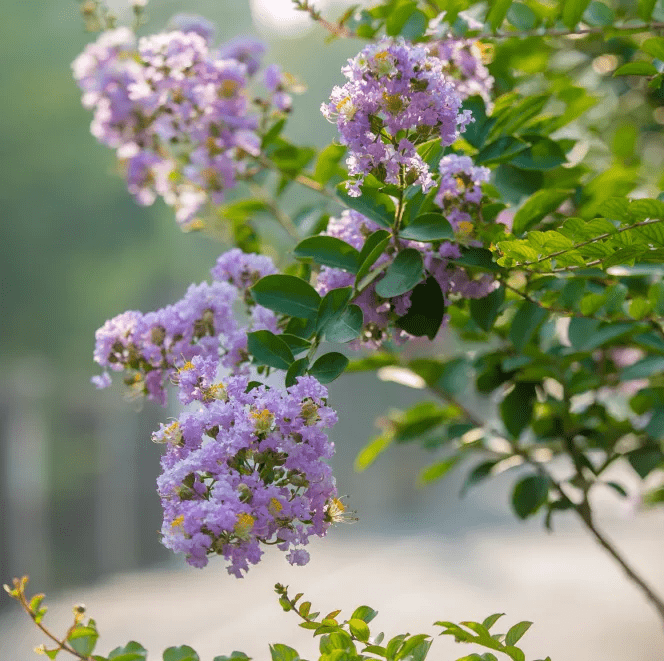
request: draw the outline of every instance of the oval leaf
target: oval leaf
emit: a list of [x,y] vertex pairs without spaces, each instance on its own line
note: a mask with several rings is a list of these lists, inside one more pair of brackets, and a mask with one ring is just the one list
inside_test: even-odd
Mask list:
[[295,276],[275,274],[262,277],[250,290],[253,298],[258,304],[277,312],[294,317],[314,320],[317,316],[321,298],[314,288],[303,280]]
[[317,235],[305,239],[296,246],[293,252],[298,259],[310,259],[317,263],[346,271],[355,274],[360,267],[360,253],[353,247],[337,237]]
[[360,335],[363,323],[363,314],[361,308],[356,305],[350,305],[337,320],[328,325],[325,331],[325,339],[330,342],[345,343],[355,339]]
[[396,321],[397,326],[411,335],[418,337],[425,336],[433,340],[441,326],[445,311],[444,297],[439,284],[433,277],[429,277],[425,282],[417,285],[413,290],[411,296],[411,304],[407,313]]
[[523,479],[517,483],[514,489],[512,497],[512,505],[518,517],[524,519],[532,515],[546,502],[550,484],[549,480],[545,477],[538,475],[533,475]]
[[255,357],[257,363],[280,369],[287,370],[294,361],[294,357],[290,348],[286,342],[268,330],[259,330],[248,334],[247,347],[249,353]]
[[410,248],[400,252],[389,266],[385,275],[376,286],[376,293],[385,298],[389,298],[403,294],[414,288],[423,278],[423,263],[422,254],[416,249]]
[[352,287],[345,287],[331,290],[324,296],[319,309],[316,328],[319,334],[327,326],[340,318],[347,306],[352,296]]
[[426,213],[417,217],[405,228],[399,234],[401,238],[415,241],[428,242],[454,238],[454,233],[450,224],[442,214],[436,213]]
[[345,369],[349,361],[347,357],[338,352],[330,352],[317,359],[309,370],[309,374],[318,380],[322,384],[328,383],[336,379]]
[[308,360],[307,357],[294,361],[288,369],[285,379],[285,384],[287,388],[295,385],[299,376],[304,376],[308,367]]

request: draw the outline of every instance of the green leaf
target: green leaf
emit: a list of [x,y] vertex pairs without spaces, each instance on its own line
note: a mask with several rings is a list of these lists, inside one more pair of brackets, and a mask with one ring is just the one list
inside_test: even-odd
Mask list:
[[524,170],[532,170],[543,171],[556,168],[563,164],[567,161],[564,151],[556,142],[547,138],[539,136],[523,136],[525,140],[530,141],[532,145],[521,151],[510,161],[512,165]]
[[189,646],[184,645],[177,647],[170,647],[163,652],[163,661],[200,661],[199,654]]
[[535,384],[526,382],[517,382],[514,387],[502,401],[500,407],[501,417],[507,430],[513,438],[518,439],[525,428],[529,426],[531,421],[534,407],[535,397]]
[[640,448],[627,453],[627,458],[629,462],[641,479],[645,479],[651,472],[662,465],[664,461],[664,456],[659,448]]
[[289,367],[285,377],[285,384],[288,389],[297,382],[297,377],[305,375],[309,364],[307,357],[294,361]]
[[454,232],[450,224],[442,213],[425,213],[417,217],[399,233],[400,238],[405,239],[423,242],[429,242],[447,239],[454,240]]
[[417,41],[424,35],[427,29],[429,21],[428,17],[423,11],[416,9],[409,17],[403,26],[400,31],[400,36],[409,41]]
[[296,650],[288,646],[280,644],[269,645],[272,661],[299,661],[299,655]]
[[614,71],[613,76],[630,75],[636,75],[651,76],[657,74],[658,71],[652,63],[648,62],[642,62],[630,62],[623,65]]
[[655,5],[657,0],[638,0],[638,14],[641,19],[646,22],[650,21]]
[[307,350],[311,347],[311,342],[294,334],[282,333],[278,337],[288,345],[294,356]]
[[354,467],[356,471],[361,472],[370,466],[382,452],[386,450],[391,444],[393,440],[393,435],[387,433],[378,436],[375,438],[358,453],[354,463]]
[[251,661],[251,658],[246,655],[245,653],[237,651],[233,651],[230,656],[221,655],[214,657],[213,661]]
[[651,355],[622,370],[622,381],[646,378],[658,373],[664,372],[664,356],[659,356]]
[[390,229],[394,223],[395,217],[395,210],[394,203],[390,197],[366,186],[361,187],[362,195],[358,197],[353,197],[348,194],[345,183],[337,185],[337,195],[345,206],[360,212],[363,215],[373,220],[381,226]]
[[378,612],[368,606],[364,605],[356,608],[351,617],[353,619],[358,619],[363,621],[366,623],[370,622],[377,616]]
[[73,649],[83,656],[87,656],[91,655],[96,645],[97,640],[99,637],[94,620],[91,619],[87,625],[77,625],[69,634],[67,639]]
[[378,230],[367,238],[360,254],[360,261],[361,265],[357,273],[355,281],[355,287],[358,287],[360,283],[369,272],[371,268],[381,255],[388,244],[391,237],[391,234],[385,230]]
[[591,351],[601,346],[625,335],[636,331],[641,327],[633,323],[624,323],[602,324],[596,320],[578,317],[575,317],[571,319],[568,329],[568,337],[573,348],[582,351]]
[[485,479],[490,476],[493,469],[497,462],[498,461],[493,460],[485,461],[475,466],[467,476],[462,485],[460,492],[461,497],[465,495],[469,488],[478,484]]
[[532,624],[532,622],[524,621],[516,624],[510,628],[505,637],[505,643],[510,646],[515,645],[521,638],[525,634]]
[[249,353],[254,356],[258,364],[267,365],[279,369],[287,370],[294,361],[293,353],[287,343],[278,336],[267,330],[260,330],[248,333],[247,349]]
[[520,235],[541,220],[547,215],[555,210],[571,195],[572,191],[568,190],[549,189],[545,189],[537,192],[529,198],[516,213],[513,222],[512,231],[514,235]]
[[408,248],[399,252],[394,260],[389,266],[384,277],[377,284],[375,290],[378,295],[385,298],[390,298],[401,295],[413,289],[423,278],[423,271],[424,267],[423,262],[422,253],[414,248]]
[[497,613],[487,617],[482,623],[484,627],[489,631],[493,625],[502,617],[504,616],[504,613]]
[[548,478],[538,475],[532,475],[523,479],[517,483],[514,489],[512,497],[512,505],[514,510],[519,518],[524,519],[536,513],[539,508],[546,502],[550,485]]
[[317,332],[320,333],[329,325],[340,319],[352,297],[353,291],[352,287],[345,287],[331,290],[324,296],[319,309],[317,320]]
[[406,314],[395,322],[396,326],[416,337],[425,336],[433,340],[441,326],[445,311],[444,297],[440,286],[434,277],[429,277],[426,281],[416,286],[410,296],[411,304]]
[[529,144],[520,138],[513,136],[504,136],[487,145],[476,155],[474,159],[477,164],[481,164],[485,166],[510,161],[515,156],[528,148]]
[[328,236],[319,235],[307,238],[300,242],[293,250],[294,255],[299,259],[310,259],[317,263],[356,274],[360,265],[360,254],[356,249],[339,238]]
[[487,136],[495,124],[495,118],[487,118],[484,100],[478,96],[473,96],[463,101],[462,110],[470,110],[475,121],[471,123],[467,126],[463,136],[465,140],[478,149],[482,148]]
[[385,31],[388,36],[395,36],[399,35],[402,28],[411,15],[415,10],[417,6],[417,2],[410,0],[398,0],[393,6],[387,16],[387,19],[385,23]]
[[537,329],[547,316],[547,311],[538,306],[530,301],[527,300],[522,303],[513,319],[509,333],[509,337],[517,352],[522,352],[534,335]]
[[349,361],[347,357],[338,352],[330,352],[318,358],[314,363],[309,370],[309,375],[315,377],[321,384],[326,384],[336,379],[345,369]]
[[490,0],[488,13],[486,17],[486,21],[494,31],[500,26],[505,18],[512,3],[512,0]]
[[571,30],[573,30],[580,20],[586,8],[589,4],[591,0],[564,0],[562,14],[563,23]]
[[250,289],[252,296],[256,303],[279,313],[295,317],[307,319],[316,319],[320,304],[321,298],[314,288],[303,280],[295,276],[275,274],[263,277]]
[[615,20],[615,15],[612,9],[607,5],[600,1],[592,0],[584,13],[583,17],[584,21],[593,26],[606,27],[611,26]]
[[138,643],[134,641],[130,641],[125,647],[118,647],[111,651],[108,656],[109,660],[118,661],[145,661],[147,658],[147,650]]
[[453,456],[429,466],[423,469],[418,476],[418,484],[423,486],[429,484],[442,478],[453,468],[459,463],[461,458],[459,455]]
[[250,219],[256,214],[269,211],[267,204],[261,200],[253,199],[245,199],[236,201],[227,205],[221,206],[218,211],[221,218],[240,222],[244,222]]
[[360,334],[363,322],[363,314],[361,308],[354,304],[348,306],[343,312],[339,318],[328,325],[325,330],[325,339],[330,342],[343,343],[349,342],[357,338]]
[[493,326],[499,314],[505,298],[505,288],[502,286],[491,292],[483,298],[470,300],[470,309],[471,317],[482,330],[489,332]]
[[320,152],[314,170],[314,179],[321,184],[325,184],[331,179],[340,171],[343,171],[339,164],[346,152],[346,147],[341,145],[334,144],[330,144]]
[[525,4],[518,2],[514,2],[508,11],[506,18],[517,30],[526,31],[532,30],[536,25],[538,20],[536,14]]
[[660,37],[653,37],[646,40],[641,44],[640,49],[644,52],[661,61],[664,61],[664,38]]
[[351,618],[348,623],[351,634],[357,639],[363,642],[367,642],[369,638],[370,634],[370,630],[365,621],[361,619]]

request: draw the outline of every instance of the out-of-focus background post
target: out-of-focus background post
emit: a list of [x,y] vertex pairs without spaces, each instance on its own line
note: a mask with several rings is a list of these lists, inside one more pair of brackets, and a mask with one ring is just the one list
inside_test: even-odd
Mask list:
[[[341,415],[333,434],[337,449],[334,465],[340,489],[360,516],[360,523],[334,531],[314,547],[309,567],[291,569],[276,552],[240,582],[224,573],[219,561],[203,572],[187,567],[159,545],[160,509],[155,487],[160,448],[148,442],[152,431],[173,412],[147,403],[140,413],[122,399],[119,388],[97,393],[90,384],[94,331],[108,318],[128,309],[152,310],[180,297],[189,283],[201,281],[223,247],[198,234],[182,234],[166,206],[138,207],[115,172],[114,154],[89,135],[90,116],[71,77],[70,62],[94,36],[84,33],[75,0],[51,0],[41,3],[16,3],[3,15],[0,157],[0,288],[2,301],[0,395],[0,581],[29,572],[34,589],[54,594],[52,622],[65,624],[71,602],[84,598],[103,633],[102,652],[135,637],[153,646],[154,659],[169,644],[194,643],[209,657],[239,649],[265,657],[268,642],[298,643],[308,636],[282,615],[269,589],[275,581],[288,582],[318,601],[321,609],[351,608],[365,601],[384,613],[383,627],[427,631],[435,619],[480,619],[496,610],[511,609],[508,618],[537,620],[525,648],[536,654],[597,661],[662,661],[664,640],[646,603],[588,537],[572,522],[561,519],[557,534],[548,538],[538,522],[516,523],[507,508],[509,476],[503,476],[459,501],[461,473],[432,488],[415,487],[416,471],[432,459],[420,448],[397,446],[361,476],[352,470],[353,458],[376,430],[372,421],[391,407],[404,407],[420,399],[422,392],[377,381],[373,375],[347,375],[330,387],[331,402]],[[256,34],[269,43],[268,60],[277,62],[308,85],[308,93],[296,98],[287,134],[297,142],[324,146],[336,132],[318,112],[332,85],[341,82],[340,66],[360,48],[358,42],[339,41],[324,46],[325,32],[290,10],[290,0],[181,1],[151,0],[147,8],[150,31],[161,31],[172,14],[184,10],[202,14],[217,23],[219,42],[240,34]],[[662,515],[635,515],[609,495],[599,508],[607,529],[655,586],[664,591]],[[0,658],[15,661],[32,658],[31,647],[40,641],[9,599],[0,597]],[[258,641],[253,630],[270,621],[275,636]],[[337,16],[343,5],[318,2],[320,8]],[[122,16],[128,16],[128,1],[111,3]],[[571,645],[585,636],[587,642],[582,651]]]

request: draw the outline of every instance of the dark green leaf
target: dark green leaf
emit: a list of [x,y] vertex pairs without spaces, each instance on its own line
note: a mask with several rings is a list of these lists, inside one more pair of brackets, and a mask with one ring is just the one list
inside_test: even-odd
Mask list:
[[493,291],[483,298],[470,300],[470,308],[471,316],[477,325],[484,331],[490,331],[494,324],[500,312],[500,310],[505,298],[505,288],[501,286]]
[[584,21],[593,26],[600,26],[604,27],[612,25],[615,19],[615,15],[612,9],[606,4],[599,1],[593,0],[588,6],[583,16]]
[[655,374],[664,372],[664,356],[651,355],[646,357],[630,366],[622,370],[622,381],[647,378]]
[[294,356],[307,350],[311,347],[311,342],[300,337],[296,335],[285,333],[283,333],[277,337],[282,340],[288,345],[292,352]]
[[319,309],[317,320],[317,332],[320,333],[329,325],[340,319],[352,297],[353,291],[351,287],[345,287],[331,290],[324,296]]
[[512,321],[509,333],[509,338],[517,351],[521,352],[531,340],[540,324],[543,322],[547,315],[546,311],[530,301],[526,300],[520,306]]
[[485,461],[475,466],[471,472],[469,473],[461,487],[460,496],[464,496],[469,488],[478,484],[491,475],[492,470],[498,461],[493,460]]
[[434,277],[429,277],[425,282],[417,285],[411,293],[411,304],[407,314],[395,321],[397,326],[411,335],[418,337],[426,336],[432,341],[441,326],[445,311],[444,297],[439,284]]
[[340,353],[336,352],[330,352],[318,358],[314,363],[309,370],[309,374],[318,380],[320,383],[325,384],[335,380],[345,369],[349,361],[347,357]]
[[531,146],[521,151],[511,160],[512,165],[524,170],[532,170],[543,171],[556,168],[565,163],[567,159],[563,150],[557,143],[545,137],[531,136],[523,136],[525,140],[531,141]]
[[296,276],[275,274],[266,276],[259,280],[250,290],[256,303],[282,314],[305,319],[316,319],[321,299],[319,295],[311,285]]
[[504,136],[487,145],[476,155],[474,160],[477,164],[490,165],[510,161],[513,157],[527,149],[529,147],[528,143],[514,136]]
[[548,478],[538,475],[532,475],[523,479],[517,483],[514,489],[512,497],[512,505],[514,510],[519,518],[524,519],[532,515],[546,502],[550,485]]
[[276,122],[267,132],[263,138],[261,145],[261,149],[264,150],[267,146],[271,144],[277,139],[284,127],[286,123],[286,119],[284,118]]
[[517,382],[512,390],[502,401],[500,407],[501,417],[506,428],[509,433],[513,438],[518,439],[525,428],[529,426],[532,417],[535,399],[535,384],[524,382]]
[[310,259],[317,263],[346,271],[354,274],[358,271],[360,264],[360,254],[356,249],[339,238],[328,236],[319,235],[306,238],[296,246],[293,252],[298,259]]
[[486,113],[485,104],[482,98],[478,96],[474,96],[464,100],[462,110],[470,110],[475,121],[471,123],[467,126],[463,136],[465,140],[478,149],[482,149],[485,140],[495,123],[495,118],[487,118]]
[[400,30],[400,36],[409,41],[415,41],[421,38],[426,32],[428,25],[428,17],[423,11],[416,9],[409,17]]
[[651,62],[629,62],[619,67],[613,74],[613,76],[630,75],[636,75],[651,76],[657,74],[657,69]]
[[251,661],[250,657],[248,657],[245,653],[237,651],[233,651],[230,656],[224,656],[226,655],[218,656],[214,657],[213,661]]
[[171,647],[165,650],[163,654],[163,661],[199,661],[199,655],[190,646],[185,645],[178,647]]
[[360,254],[361,265],[356,276],[355,283],[355,287],[359,286],[361,281],[365,278],[374,264],[382,254],[392,235],[385,230],[378,230],[369,236]]
[[405,239],[423,242],[429,242],[447,239],[454,240],[454,233],[452,227],[442,213],[426,213],[417,217],[406,227],[400,233],[400,238]]
[[254,356],[258,364],[267,365],[279,369],[287,370],[294,360],[294,356],[288,344],[278,336],[267,330],[261,330],[249,333],[248,334],[247,348],[249,353]]
[[537,25],[537,17],[530,7],[525,4],[518,2],[514,2],[508,11],[507,15],[507,19],[517,30],[526,31],[532,30]]
[[514,217],[512,231],[516,235],[520,235],[538,222],[547,215],[558,208],[570,195],[573,192],[568,190],[546,189],[537,192],[529,198],[517,212]]
[[348,306],[337,320],[329,324],[325,331],[325,339],[330,342],[343,343],[349,342],[357,338],[361,332],[363,321],[363,314],[361,308],[354,304]]
[[413,289],[423,278],[423,260],[421,252],[413,248],[407,248],[397,254],[394,260],[389,266],[384,277],[377,284],[375,290],[378,295],[385,298],[389,298],[401,295]]
[[285,384],[288,389],[297,382],[297,377],[305,375],[308,367],[308,360],[306,357],[294,361],[289,367],[285,377]]
[[346,206],[359,212],[363,215],[373,220],[381,226],[390,229],[394,223],[395,217],[395,208],[392,199],[388,196],[366,186],[361,187],[362,195],[358,197],[353,197],[348,194],[345,183],[337,185],[337,195]]

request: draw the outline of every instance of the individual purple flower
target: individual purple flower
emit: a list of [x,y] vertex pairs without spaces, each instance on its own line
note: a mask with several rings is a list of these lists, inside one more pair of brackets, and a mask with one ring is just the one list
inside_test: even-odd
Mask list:
[[216,29],[213,23],[201,16],[195,14],[181,13],[172,17],[169,22],[169,26],[173,29],[178,30],[184,33],[194,33],[199,35],[207,42],[211,42],[215,34]]
[[245,290],[252,286],[262,277],[277,273],[277,269],[271,259],[264,255],[243,252],[238,247],[221,254],[211,272],[213,279],[229,283],[241,290]]
[[[235,377],[222,384],[207,381],[201,360],[190,371],[201,378],[198,392],[199,408],[182,414],[179,419],[160,427],[152,439],[166,445],[166,452],[162,459],[163,472],[157,482],[164,512],[162,543],[175,552],[185,554],[188,563],[198,567],[206,566],[209,555],[223,555],[228,562],[228,572],[239,577],[260,560],[264,544],[273,544],[286,553],[290,564],[304,564],[310,559],[303,547],[312,535],[323,536],[332,523],[342,519],[343,505],[337,498],[334,479],[327,461],[335,450],[324,432],[336,422],[336,413],[326,405],[327,390],[311,377],[300,377],[295,385],[285,390],[261,386],[248,390],[247,378]],[[192,395],[191,380],[179,383]]]
[[360,196],[360,187],[366,175],[372,173],[383,182],[403,187],[414,183],[427,192],[434,184],[427,164],[417,152],[416,146],[438,136],[444,145],[452,144],[472,119],[469,112],[460,110],[461,100],[453,84],[443,73],[441,59],[429,55],[425,47],[411,44],[400,38],[396,40],[386,39],[366,47],[341,70],[348,80],[342,87],[335,87],[330,96],[330,102],[322,105],[321,111],[329,119],[337,123],[341,143],[348,146],[347,163],[351,180],[348,184],[349,195]]
[[259,69],[261,64],[261,60],[266,50],[265,44],[259,40],[252,37],[242,36],[233,39],[220,46],[216,54],[219,59],[231,59],[236,60],[246,65],[249,76],[253,76]]

